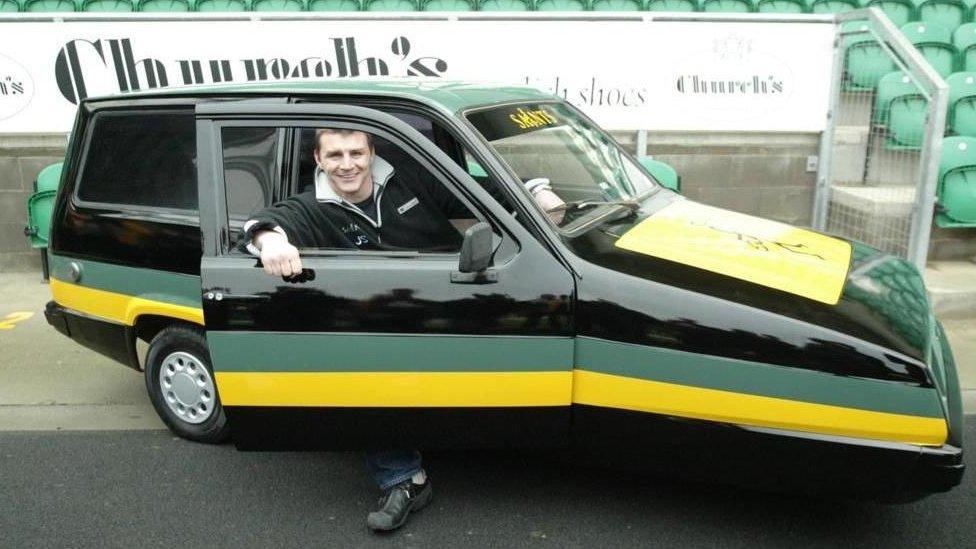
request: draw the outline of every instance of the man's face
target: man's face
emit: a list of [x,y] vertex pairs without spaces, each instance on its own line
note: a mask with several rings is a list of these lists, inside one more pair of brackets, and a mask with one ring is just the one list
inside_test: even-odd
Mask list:
[[319,150],[315,152],[315,161],[325,171],[334,190],[343,198],[354,203],[363,201],[372,195],[373,189],[371,167],[374,153],[370,148],[364,132],[341,133],[329,133],[320,134]]

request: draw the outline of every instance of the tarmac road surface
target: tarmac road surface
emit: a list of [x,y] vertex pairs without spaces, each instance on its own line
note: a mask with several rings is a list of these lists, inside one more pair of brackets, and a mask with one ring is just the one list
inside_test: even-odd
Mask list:
[[[352,453],[243,453],[228,445],[214,447],[183,441],[164,431],[3,432],[0,441],[0,548],[38,547],[303,547],[628,547],[667,546],[700,547],[972,547],[976,538],[976,451],[967,454],[969,472],[961,487],[911,504],[893,506],[773,495],[724,487],[691,484],[567,464],[549,456],[456,452],[425,455],[435,491],[434,502],[396,533],[379,537],[365,530],[365,515],[377,494],[364,474],[360,455]],[[976,441],[976,417],[968,417],[967,439]]]

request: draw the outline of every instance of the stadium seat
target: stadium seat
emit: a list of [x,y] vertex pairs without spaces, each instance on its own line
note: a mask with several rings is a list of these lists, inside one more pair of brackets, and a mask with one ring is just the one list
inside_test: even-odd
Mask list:
[[362,10],[359,0],[309,0],[307,7],[308,11],[322,12],[327,11],[353,12]]
[[755,11],[753,0],[702,0],[701,5],[703,12],[747,13]]
[[29,12],[69,12],[76,11],[76,5],[73,0],[26,0],[24,7],[24,11]]
[[871,90],[876,88],[881,78],[896,68],[894,62],[882,48],[875,36],[869,30],[868,21],[852,21],[844,24],[842,28],[844,49],[844,64],[845,70],[844,89],[848,91]]
[[531,11],[532,5],[532,0],[482,0],[479,7],[480,11]]
[[203,12],[231,12],[248,11],[248,5],[245,0],[196,0],[194,7],[194,11]]
[[282,12],[305,11],[305,4],[304,0],[252,0],[251,5],[251,11]]
[[891,102],[898,97],[918,94],[919,90],[907,74],[900,71],[894,71],[883,76],[878,83],[877,92],[875,96],[874,117],[874,121],[879,124],[887,124],[888,112]]
[[422,7],[423,11],[463,12],[466,11],[475,11],[477,7],[474,0],[422,0]]
[[811,5],[811,11],[814,13],[840,13],[857,9],[860,7],[858,0],[814,0]]
[[131,12],[135,11],[134,6],[130,0],[84,0],[82,7],[82,11],[87,12]]
[[952,33],[944,26],[936,23],[913,22],[902,26],[900,30],[905,36],[919,51],[940,75],[944,78],[954,71],[956,56],[956,49],[952,42]]
[[916,20],[921,23],[936,23],[942,25],[951,31],[959,26],[968,19],[968,6],[961,0],[920,0],[918,4]]
[[364,0],[364,11],[377,12],[396,12],[419,11],[419,4],[413,0]]
[[757,4],[757,11],[763,13],[805,13],[809,11],[809,7],[806,0],[760,0]]
[[915,15],[916,11],[915,3],[911,0],[870,0],[864,3],[864,7],[876,7],[883,11],[886,15],[896,27],[900,27],[909,22],[917,20]]
[[585,11],[587,7],[587,0],[537,0],[535,4],[536,11]]
[[15,0],[0,0],[0,12],[16,12],[20,11],[20,4]]
[[186,12],[191,11],[190,0],[139,0],[136,6],[136,11],[145,12]]
[[957,68],[962,71],[976,70],[976,23],[966,23],[957,28],[953,34],[953,44],[956,48],[958,53]]
[[949,87],[949,96],[947,121],[946,125],[948,130],[955,134],[976,137],[976,72],[958,72],[950,75],[947,79]]
[[691,12],[698,11],[698,0],[648,0],[645,6],[646,11],[662,11],[685,12]]
[[591,3],[591,11],[642,11],[642,0],[593,0]]
[[936,224],[942,227],[976,227],[976,138],[967,136],[955,136],[943,139],[937,188],[939,211],[936,216]]
[[928,100],[920,94],[903,95],[895,98],[889,104],[888,111],[886,149],[920,149],[924,138],[924,132],[927,115]]
[[680,178],[674,168],[664,162],[656,160],[648,156],[643,156],[638,159],[640,163],[662,186],[680,193]]

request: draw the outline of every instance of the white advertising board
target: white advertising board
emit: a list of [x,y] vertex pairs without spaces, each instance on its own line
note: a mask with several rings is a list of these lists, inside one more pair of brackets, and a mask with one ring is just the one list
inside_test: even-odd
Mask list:
[[151,21],[145,19],[126,21],[0,22],[0,133],[68,131],[80,98],[203,84],[404,77],[532,85],[568,99],[608,129],[635,130],[818,132],[825,128],[832,58],[833,25],[823,23],[697,22],[546,20],[427,20]]

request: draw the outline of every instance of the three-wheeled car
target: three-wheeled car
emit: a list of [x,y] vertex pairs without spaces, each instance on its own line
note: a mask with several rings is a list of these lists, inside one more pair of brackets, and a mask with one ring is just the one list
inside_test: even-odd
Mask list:
[[[52,300],[46,310],[49,323],[78,342],[143,372],[154,407],[174,433],[210,443],[231,437],[240,449],[301,449],[511,447],[565,447],[604,461],[636,459],[641,468],[774,489],[905,500],[952,488],[963,475],[960,391],[952,355],[914,266],[866,245],[693,202],[659,185],[643,165],[571,104],[532,89],[451,83],[433,84],[332,82],[196,89],[82,101],[62,171],[49,237]],[[473,214],[459,250],[312,248],[302,249],[303,277],[270,277],[246,247],[244,225],[254,213],[313,185],[315,134],[322,127],[366,132],[385,161],[446,188]],[[537,205],[524,182],[544,180],[563,203],[545,210]],[[407,201],[398,215],[412,215]],[[142,358],[137,341],[149,343]]]

